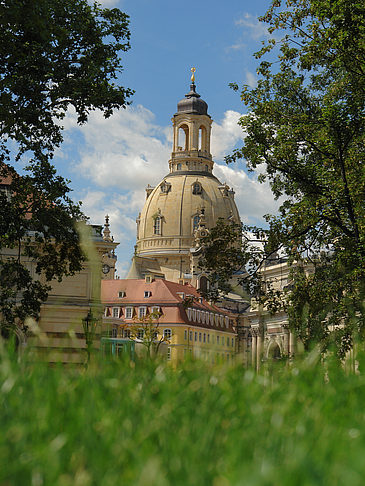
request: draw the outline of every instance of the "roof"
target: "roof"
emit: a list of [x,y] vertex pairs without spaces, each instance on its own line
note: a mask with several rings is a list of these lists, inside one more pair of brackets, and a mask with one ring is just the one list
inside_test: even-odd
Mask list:
[[[154,306],[163,308],[163,314],[160,319],[161,325],[165,322],[173,323],[189,323],[186,311],[186,307],[202,311],[223,315],[227,317],[231,315],[226,311],[212,304],[203,299],[195,288],[189,284],[184,285],[162,279],[156,279],[149,283],[144,279],[120,279],[116,280],[102,280],[101,285],[101,301],[106,306],[145,306],[150,308]],[[196,324],[201,327],[217,327],[207,324]],[[151,296],[145,298],[145,292],[151,292]],[[119,292],[125,292],[125,297],[119,297]],[[192,302],[190,303],[185,300],[192,296]],[[185,301],[188,305],[183,305]],[[226,329],[231,332],[230,328]]]

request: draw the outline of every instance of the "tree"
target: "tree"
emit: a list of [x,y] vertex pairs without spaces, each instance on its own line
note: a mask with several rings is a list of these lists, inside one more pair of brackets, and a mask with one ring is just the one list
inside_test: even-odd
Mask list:
[[170,341],[165,337],[164,333],[159,334],[159,321],[160,313],[156,311],[139,318],[135,318],[133,324],[126,326],[129,332],[130,338],[136,341],[137,339],[146,348],[147,356],[149,359],[158,354],[158,352],[162,343]]
[[[364,336],[365,219],[364,118],[365,66],[365,20],[363,3],[356,0],[274,0],[269,10],[260,20],[267,23],[271,34],[285,31],[280,41],[272,37],[255,56],[261,60],[258,70],[259,78],[256,88],[242,87],[240,96],[250,111],[239,122],[247,134],[243,147],[226,158],[227,163],[244,157],[250,170],[260,167],[260,181],[267,180],[275,197],[286,197],[277,216],[266,216],[269,228],[264,236],[263,260],[277,251],[283,252],[292,266],[293,287],[279,303],[288,311],[290,326],[309,348],[313,342],[320,342],[325,350],[332,343],[341,357],[352,346],[354,336]],[[311,264],[314,270],[310,275],[304,270]],[[237,84],[232,84],[235,90],[239,89]]]
[[[57,174],[52,162],[54,151],[62,142],[62,120],[71,106],[76,111],[78,123],[86,123],[90,110],[100,109],[107,118],[115,109],[126,106],[132,91],[116,84],[117,75],[123,70],[119,53],[129,49],[128,16],[117,9],[106,9],[97,4],[90,5],[84,0],[5,0],[0,3],[0,173],[2,191],[0,191],[0,299],[1,332],[6,335],[16,326],[23,326],[26,316],[38,317],[41,303],[47,298],[50,280],[72,274],[81,269],[83,258],[75,222],[83,218],[79,204],[73,202],[69,196],[69,183]],[[24,264],[24,257],[36,262],[36,279]],[[15,164],[26,165],[25,173],[20,176]]]

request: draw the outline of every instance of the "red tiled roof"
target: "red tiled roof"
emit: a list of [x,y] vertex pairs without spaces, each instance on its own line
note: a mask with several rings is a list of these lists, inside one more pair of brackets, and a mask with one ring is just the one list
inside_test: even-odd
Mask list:
[[[188,284],[184,285],[162,279],[155,279],[151,283],[147,283],[144,279],[121,279],[117,280],[102,280],[101,285],[101,301],[106,306],[146,306],[150,311],[152,307],[162,307],[162,314],[158,321],[162,324],[165,323],[191,323],[188,318],[185,308],[182,304],[184,298],[178,294],[183,294],[185,298],[191,297],[194,299],[187,307],[211,313],[229,316],[227,312],[214,305],[210,304],[204,299],[200,295],[194,287]],[[207,328],[218,327],[207,323],[197,322],[193,324],[202,327]],[[150,297],[144,297],[146,291],[152,292]],[[119,297],[119,292],[125,292],[125,297]],[[231,333],[231,327],[229,329]]]

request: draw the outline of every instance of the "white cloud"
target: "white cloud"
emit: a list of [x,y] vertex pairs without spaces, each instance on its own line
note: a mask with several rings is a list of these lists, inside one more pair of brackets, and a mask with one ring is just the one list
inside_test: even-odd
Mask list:
[[258,40],[264,37],[269,37],[270,35],[268,31],[268,27],[266,23],[258,21],[258,18],[246,12],[241,18],[235,21],[236,25],[244,28],[246,34],[248,34],[251,39]]
[[245,85],[246,83],[249,87],[253,88],[256,86],[257,82],[257,77],[254,72],[253,74],[252,72],[247,70],[245,74]]
[[[154,114],[143,106],[137,106],[118,111],[105,120],[100,112],[91,113],[87,125],[80,127],[76,125],[74,113],[69,113],[64,121],[67,136],[70,140],[76,134],[79,157],[73,170],[84,178],[84,189],[76,196],[83,201],[83,209],[93,224],[103,224],[105,215],[109,213],[111,233],[120,244],[117,250],[121,262],[118,266],[119,277],[123,277],[128,269],[136,238],[136,218],[143,207],[145,199],[145,188],[147,184],[156,185],[168,172],[168,161],[170,157],[172,145],[172,126],[162,127],[156,124]],[[278,205],[274,200],[267,184],[259,184],[255,175],[249,176],[235,164],[228,166],[222,163],[216,163],[214,173],[223,182],[227,182],[236,192],[235,198],[243,222],[251,224],[259,224],[263,214],[275,211]],[[242,114],[228,109],[221,121],[213,122],[211,150],[215,161],[220,161],[236,147],[241,145],[245,134],[237,123]]]
[[238,123],[239,119],[243,115],[235,111],[229,110],[225,112],[224,117],[221,123],[213,122],[212,128],[211,145],[211,150],[214,160],[222,160],[224,156],[229,154],[232,150],[244,137],[244,133]]
[[254,173],[249,176],[242,170],[235,168],[233,164],[229,166],[221,164],[215,164],[215,175],[223,182],[225,182],[233,188],[235,192],[235,199],[240,215],[242,222],[246,224],[262,224],[262,216],[269,213],[271,214],[276,212],[279,206],[280,202],[275,200],[267,183],[259,183]]

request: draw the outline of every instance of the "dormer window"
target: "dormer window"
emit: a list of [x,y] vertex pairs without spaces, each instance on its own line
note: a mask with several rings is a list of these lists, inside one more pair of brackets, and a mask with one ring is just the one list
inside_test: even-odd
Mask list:
[[118,297],[121,298],[122,298],[126,297],[126,292],[124,291],[119,291],[118,293]]
[[192,186],[192,192],[194,195],[198,195],[202,193],[202,184],[201,186],[200,182],[196,181]]
[[152,296],[152,292],[150,291],[144,291],[144,298],[148,298]]
[[160,186],[161,193],[167,194],[170,190],[171,188],[171,184],[164,181],[163,181]]

